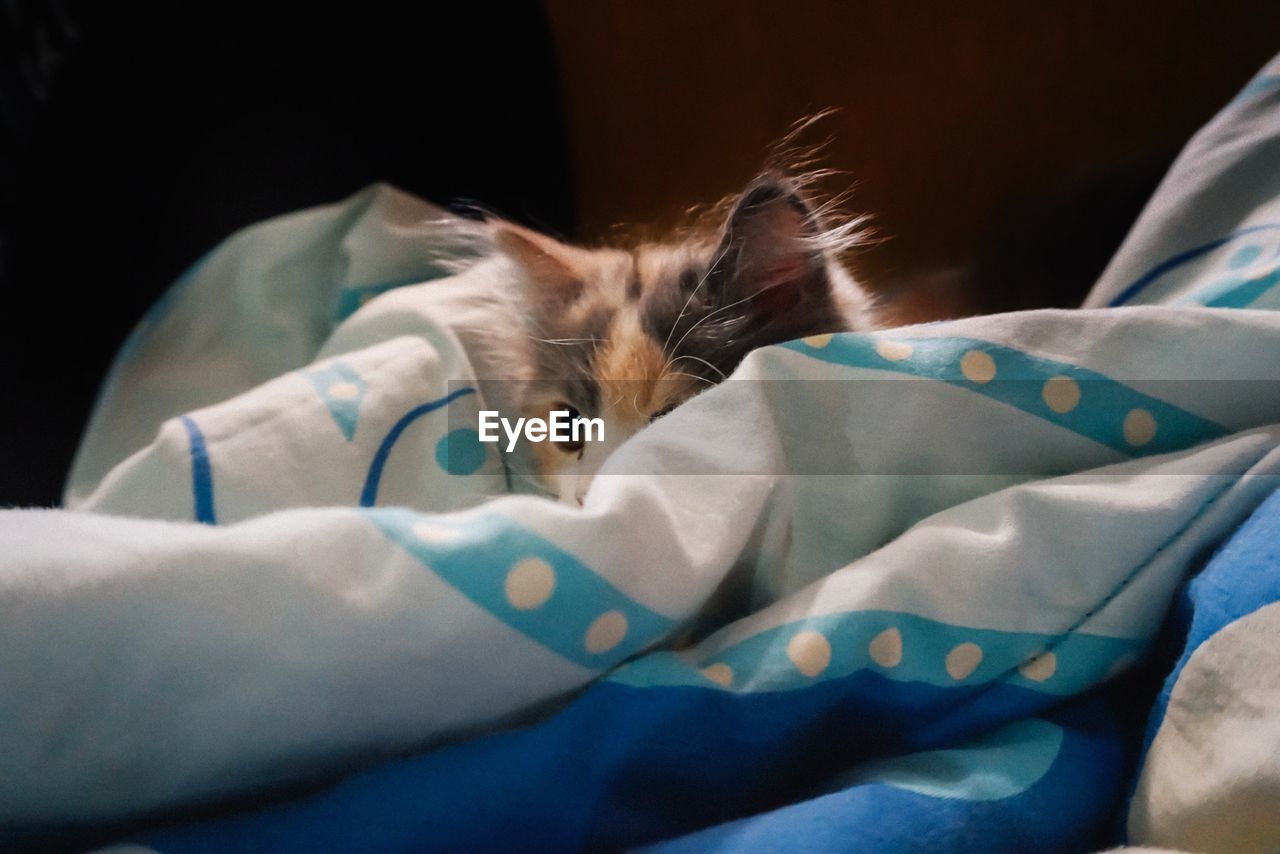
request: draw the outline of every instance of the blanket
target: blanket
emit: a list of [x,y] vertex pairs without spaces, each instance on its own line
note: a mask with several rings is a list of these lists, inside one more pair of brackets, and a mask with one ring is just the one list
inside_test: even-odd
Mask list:
[[477,441],[477,413],[500,397],[473,294],[508,284],[511,269],[469,224],[387,186],[239,232],[195,265],[140,324],[113,366],[70,478],[65,509],[0,512],[0,769],[0,827],[13,845],[98,827],[153,851],[805,850],[946,851],[1085,850],[1118,841],[1226,850],[1275,849],[1280,834],[1263,807],[1277,795],[1276,550],[1280,446],[1280,64],[1273,63],[1191,141],[1081,310],[1027,312],[793,341],[752,353],[732,376],[631,438],[605,465],[580,509],[538,495],[519,452]]

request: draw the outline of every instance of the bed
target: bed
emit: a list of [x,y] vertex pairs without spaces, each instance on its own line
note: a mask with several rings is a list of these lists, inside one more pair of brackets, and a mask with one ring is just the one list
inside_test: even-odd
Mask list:
[[158,851],[672,850],[1076,851],[1126,844],[1237,852],[1280,848],[1280,686],[1274,640],[1280,628],[1280,312],[1280,65],[1274,62],[1191,141],[1081,309],[1032,311],[801,340],[754,352],[731,378],[640,433],[610,460],[580,509],[536,495],[521,460],[477,441],[475,423],[488,398],[486,348],[457,330],[468,292],[497,269],[475,228],[389,186],[238,232],[202,259],[152,309],[118,356],[76,460],[63,509],[0,512],[0,713],[0,823],[9,845],[118,843]]

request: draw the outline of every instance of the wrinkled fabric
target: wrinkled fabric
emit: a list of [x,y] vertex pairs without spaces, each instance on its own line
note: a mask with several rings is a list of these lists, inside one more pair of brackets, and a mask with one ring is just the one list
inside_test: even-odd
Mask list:
[[[342,778],[324,788],[206,822],[139,831],[133,840],[159,851],[583,850],[652,846],[677,850],[1085,850],[1125,798],[1125,736],[1098,690],[1145,657],[1183,581],[1277,488],[1280,455],[1280,95],[1272,67],[1191,142],[1082,310],[1028,312],[794,341],[752,353],[733,376],[633,437],[606,465],[580,509],[532,493],[515,460],[475,438],[492,370],[472,295],[509,288],[510,270],[465,224],[387,187],[246,230],[215,250],[169,292],[121,353],[77,460],[64,511],[0,512],[0,706],[9,736],[0,743],[0,825],[25,833],[94,822],[130,820]],[[1204,792],[1167,782],[1190,749],[1155,730],[1129,815],[1134,841],[1176,845]],[[1236,738],[1222,719],[1198,711],[1213,680],[1181,696],[1197,656],[1255,661],[1268,624],[1250,624],[1191,655],[1164,703],[1214,740]],[[1273,786],[1276,767],[1251,768]]]

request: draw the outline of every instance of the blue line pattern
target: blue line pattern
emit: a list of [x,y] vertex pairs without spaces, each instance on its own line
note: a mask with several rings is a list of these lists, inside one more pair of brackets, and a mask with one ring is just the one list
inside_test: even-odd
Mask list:
[[381,442],[374,456],[361,493],[359,504],[363,507],[372,507],[376,505],[377,496],[384,467],[394,445],[404,431],[417,419],[449,404],[459,398],[476,392],[475,388],[467,387],[456,390],[441,398],[423,404],[411,410],[398,420]]
[[193,511],[195,522],[211,525],[216,525],[216,518],[214,502],[212,468],[204,435],[194,420],[189,416],[184,415],[180,419],[187,432],[189,440],[189,451],[192,471]]
[[1108,303],[1108,307],[1117,307],[1129,303],[1142,291],[1171,271],[1227,244],[1242,236],[1253,233],[1280,229],[1280,224],[1260,224],[1236,231],[1223,237],[1184,251],[1158,264],[1124,289]]

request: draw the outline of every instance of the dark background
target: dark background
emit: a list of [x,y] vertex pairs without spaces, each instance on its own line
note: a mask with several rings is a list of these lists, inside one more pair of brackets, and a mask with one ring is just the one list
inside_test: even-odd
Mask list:
[[287,211],[337,200],[378,179],[436,201],[476,200],[517,219],[567,232],[574,220],[553,57],[544,15],[537,4],[419,4],[419,15],[395,14],[358,4],[328,14],[319,3],[293,9],[221,0],[215,3],[22,2],[0,6],[0,378],[0,505],[54,505],[108,360],[149,303],[195,259],[238,227]]
[[0,6],[0,505],[53,505],[111,355],[147,306],[189,264],[235,229],[272,215],[341,198],[378,179],[438,202],[475,201],[529,224],[592,242],[616,236],[616,223],[674,224],[689,205],[714,201],[745,183],[792,121],[829,106],[843,108],[817,134],[833,138],[824,165],[848,171],[825,186],[832,193],[857,185],[851,207],[872,213],[885,240],[852,260],[869,285],[909,321],[1030,307],[1077,305],[1183,143],[1280,47],[1280,3],[1245,0],[1138,2],[841,2],[837,0],[576,0],[491,4],[348,5],[330,14],[319,5],[12,0]]

